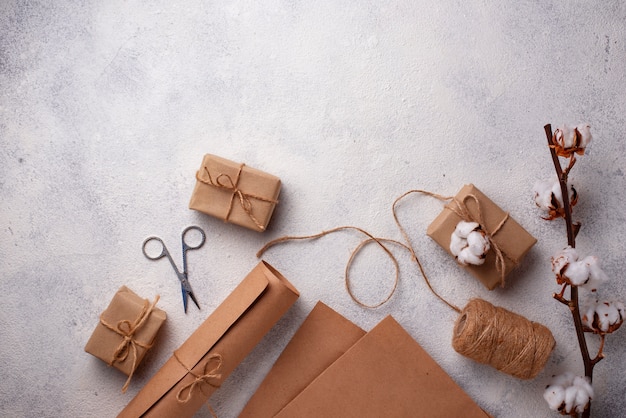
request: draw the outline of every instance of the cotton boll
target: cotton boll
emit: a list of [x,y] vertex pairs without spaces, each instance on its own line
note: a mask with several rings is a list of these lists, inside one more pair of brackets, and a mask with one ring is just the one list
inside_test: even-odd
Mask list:
[[563,125],[555,130],[555,139],[558,145],[565,149],[573,148],[576,144],[576,136],[575,131],[571,126]]
[[468,246],[461,251],[457,257],[457,261],[463,265],[481,265],[484,263],[485,259],[473,254]]
[[549,211],[552,206],[552,183],[544,181],[538,181],[534,186],[533,190],[535,195],[535,202],[538,207],[545,211]]
[[583,287],[593,292],[595,292],[600,285],[605,282],[608,281],[608,277],[604,271],[600,267],[598,258],[594,256],[587,256],[581,261],[586,264],[589,270],[589,278],[587,282],[583,286]]
[[592,141],[592,136],[590,130],[590,125],[586,124],[581,124],[575,127],[565,125],[556,129],[553,136],[555,152],[560,156],[569,158],[575,153],[583,155],[587,146]]
[[590,130],[590,125],[588,124],[581,124],[576,127],[577,130],[580,135],[580,145],[578,145],[582,148],[586,148],[592,140],[592,136]]
[[609,303],[599,303],[596,307],[595,312],[597,315],[598,322],[598,326],[601,331],[607,331],[611,323],[611,319],[617,319],[616,310],[612,309]]
[[572,285],[578,286],[583,285],[588,282],[590,270],[588,266],[585,262],[581,261],[577,261],[569,264],[564,271],[563,275],[569,282]]
[[470,250],[473,254],[480,257],[484,257],[484,256],[490,248],[489,240],[487,238],[481,231],[473,231],[468,235],[467,239],[467,243]]
[[576,262],[578,259],[578,255],[575,249],[570,246],[568,246],[562,250],[554,256],[553,256],[551,260],[552,264],[552,270],[557,276],[557,281],[562,280],[562,275],[565,269],[572,263]]
[[479,228],[479,224],[476,222],[472,222],[460,221],[457,225],[455,229],[455,234],[462,238],[467,238],[472,231],[474,231]]
[[[563,197],[560,184],[557,178],[555,180],[547,182],[543,181],[536,183],[533,189],[535,202],[538,207],[544,211],[548,212],[549,216],[545,220],[551,220],[565,216],[564,215],[564,208]],[[573,207],[577,202],[578,196],[575,188],[572,183],[568,183],[568,191],[570,206]]]
[[563,403],[565,399],[565,391],[562,386],[557,386],[551,385],[545,390],[543,396],[548,404],[550,409],[554,410],[558,410],[558,409]]
[[485,234],[480,228],[479,224],[475,222],[460,221],[451,236],[450,247],[450,251],[456,258],[459,263],[463,265],[479,265],[483,264],[487,252],[490,248],[489,242]]
[[461,250],[467,246],[467,240],[462,238],[458,235],[453,233],[451,236],[450,250],[453,255],[457,257]]
[[566,388],[565,387],[564,406],[564,411],[569,413],[574,409],[576,405],[575,406],[576,397],[577,399],[578,388],[574,386],[570,386]]
[[577,388],[577,392],[575,400],[576,410],[577,412],[582,413],[585,409],[589,402],[594,396],[594,392],[592,387],[587,377],[575,376],[573,383],[573,387]]
[[564,414],[570,414],[574,412],[582,413],[587,407],[591,399],[594,395],[593,390],[587,378],[575,376],[571,372],[567,372],[562,375],[556,376],[544,392],[544,398],[552,410],[558,411]]
[[590,300],[583,305],[581,310],[583,314],[581,319],[586,330],[599,334],[607,334],[616,331],[622,324],[625,318],[625,309],[623,303],[615,301],[608,301]]
[[[560,207],[564,207],[562,190],[559,182],[556,179],[552,186],[552,193],[554,196]],[[573,183],[568,182],[568,198],[572,206],[576,205],[577,197],[577,193]]]

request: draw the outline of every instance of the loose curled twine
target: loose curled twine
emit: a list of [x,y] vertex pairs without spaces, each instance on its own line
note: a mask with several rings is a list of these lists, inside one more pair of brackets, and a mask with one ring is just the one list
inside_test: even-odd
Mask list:
[[[419,269],[421,274],[432,293],[447,305],[457,312],[461,313],[461,309],[446,300],[434,290],[415,251],[405,230],[402,226],[397,216],[396,209],[398,202],[406,196],[413,193],[419,193],[434,197],[442,201],[449,201],[452,197],[446,197],[430,192],[422,190],[410,190],[399,197],[393,203],[392,210],[395,222],[400,230],[406,243],[391,239],[376,237],[362,228],[351,226],[341,226],[316,234],[304,236],[286,236],[278,238],[269,242],[257,252],[257,258],[261,257],[270,247],[287,241],[300,240],[317,239],[334,232],[345,230],[355,230],[365,235],[367,238],[358,245],[352,252],[345,268],[345,285],[348,293],[352,300],[359,305],[366,308],[376,308],[386,303],[394,294],[399,282],[399,264],[396,257],[384,243],[390,243],[397,245],[409,251],[413,261],[415,261]],[[394,264],[395,276],[392,288],[385,298],[380,302],[373,304],[368,304],[362,301],[356,296],[352,290],[350,275],[350,269],[356,257],[364,247],[372,242],[376,243],[384,251]]]
[[108,329],[120,335],[123,339],[114,352],[112,358],[108,363],[110,367],[117,362],[121,363],[125,361],[132,349],[132,364],[131,371],[121,391],[125,393],[129,385],[135,370],[137,363],[137,346],[147,350],[151,348],[152,344],[143,343],[134,339],[134,334],[144,325],[157,303],[160,297],[157,295],[151,305],[148,300],[145,300],[141,311],[136,320],[132,323],[128,320],[119,320],[116,325],[109,324],[103,317],[103,315],[100,316],[100,322]]
[[519,315],[480,299],[472,299],[465,307],[455,324],[452,344],[455,351],[480,363],[487,364],[507,374],[523,379],[530,379],[535,377],[543,368],[556,342],[549,329],[542,325],[531,321]]
[[[392,242],[404,246],[402,243],[392,240],[376,237],[361,228],[352,226],[340,226],[320,233],[306,236],[286,236],[273,240],[269,242],[257,252],[256,256],[259,258],[266,251],[273,246],[287,241],[300,240],[317,239],[334,232],[345,230],[355,230],[367,236],[369,238],[360,243],[356,249],[352,251],[350,258],[345,268],[345,285],[348,293],[355,303],[367,308],[375,308],[381,306],[391,298],[397,287],[399,279],[399,264],[396,258],[383,242]],[[379,303],[372,305],[366,304],[356,297],[351,289],[349,271],[355,257],[364,246],[370,242],[374,242],[381,247],[393,262],[395,271],[395,279],[391,290],[387,296]]]
[[255,199],[260,201],[277,204],[277,200],[244,192],[239,189],[238,185],[242,170],[245,164],[240,164],[234,182],[230,175],[221,172],[214,180],[206,166],[203,167],[207,174],[209,179],[208,181],[200,177],[199,172],[196,172],[196,179],[202,183],[220,189],[228,190],[232,192],[227,213],[223,220],[227,222],[229,220],[233,207],[235,196],[239,197],[239,202],[243,210],[254,223],[262,232],[265,228],[257,219],[253,213],[253,207],[251,199]]
[[[220,384],[212,381],[221,379],[222,374],[218,373],[221,369],[223,361],[223,357],[219,354],[211,354],[205,363],[203,374],[199,375],[195,373],[181,361],[176,352],[174,352],[174,357],[185,370],[195,378],[192,382],[182,387],[177,393],[176,398],[179,403],[186,403],[191,399],[192,393],[197,386],[202,393],[202,388],[201,384],[204,383],[216,388],[219,388]],[[214,418],[218,418],[212,407],[207,402],[207,407]],[[216,360],[217,365],[211,369],[208,368],[212,360]],[[187,390],[187,394],[183,399],[182,394]]]
[[[481,229],[485,234],[488,241],[495,254],[496,258],[495,262],[496,270],[500,273],[501,277],[500,281],[501,287],[505,286],[506,263],[505,258],[509,258],[506,254],[500,247],[494,239],[494,236],[498,233],[509,218],[508,211],[495,228],[491,232],[487,227],[484,221],[479,200],[475,195],[468,194],[461,201],[453,197],[451,204],[445,206],[445,208],[453,212],[463,220],[469,222],[475,222],[479,224]],[[477,211],[477,215],[475,217],[467,206],[466,202],[469,198],[476,203]],[[452,206],[452,202],[456,204],[456,208]]]

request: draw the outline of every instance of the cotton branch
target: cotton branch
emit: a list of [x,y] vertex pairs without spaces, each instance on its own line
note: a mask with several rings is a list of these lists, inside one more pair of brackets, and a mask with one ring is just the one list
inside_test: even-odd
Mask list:
[[[547,124],[544,128],[552,158],[561,190],[563,200],[564,218],[566,226],[568,245],[575,249],[575,240],[580,224],[576,224],[572,221],[572,217],[568,186],[568,177],[569,173],[576,161],[575,157],[572,153],[567,169],[563,170],[558,156],[556,150],[556,144],[554,143],[551,125]],[[593,359],[591,359],[586,341],[582,322],[580,312],[578,290],[578,286],[570,286],[570,296],[569,301],[563,297],[565,285],[560,294],[553,295],[556,300],[569,306],[573,319],[576,331],[578,341],[584,364],[585,374],[589,379],[590,384],[593,378],[593,369],[595,364],[603,358],[602,351],[602,344],[597,356]],[[582,414],[583,418],[588,418],[590,415],[590,405]]]

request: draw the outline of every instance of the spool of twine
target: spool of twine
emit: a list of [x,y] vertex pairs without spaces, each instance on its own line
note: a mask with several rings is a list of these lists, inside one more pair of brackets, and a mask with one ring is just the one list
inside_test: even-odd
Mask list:
[[542,325],[531,321],[524,317],[480,299],[472,299],[461,312],[455,324],[452,343],[453,347],[458,353],[478,362],[489,365],[500,371],[521,379],[532,379],[542,370],[555,345],[555,341],[549,329]]

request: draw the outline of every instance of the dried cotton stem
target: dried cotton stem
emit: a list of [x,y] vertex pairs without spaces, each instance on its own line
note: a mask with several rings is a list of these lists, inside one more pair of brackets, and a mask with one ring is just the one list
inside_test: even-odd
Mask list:
[[[567,168],[563,170],[558,156],[555,150],[551,125],[547,123],[544,127],[556,173],[559,181],[562,193],[564,210],[564,218],[566,225],[568,245],[575,249],[575,240],[578,229],[580,225],[573,223],[568,190],[568,175],[576,160],[572,154]],[[593,360],[590,356],[585,336],[580,312],[578,292],[578,286],[570,286],[570,298],[568,301],[563,295],[565,289],[562,289],[561,293],[553,295],[556,300],[567,305],[571,311],[581,352],[585,370],[585,374],[591,383],[593,376],[593,369],[596,363],[603,359],[602,345],[597,355]],[[589,406],[582,414],[582,418],[586,418],[590,417],[590,403]]]

